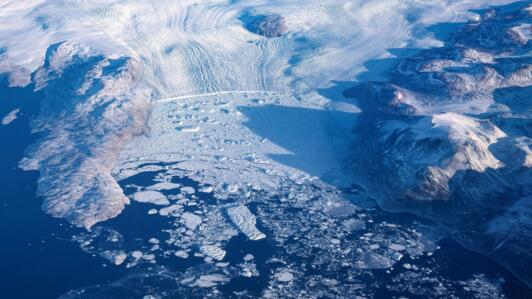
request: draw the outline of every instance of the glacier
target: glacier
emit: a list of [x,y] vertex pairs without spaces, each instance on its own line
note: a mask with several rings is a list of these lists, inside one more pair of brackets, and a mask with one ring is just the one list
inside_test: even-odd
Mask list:
[[[488,278],[477,275],[466,281],[441,283],[445,274],[429,266],[446,232],[465,247],[494,258],[530,285],[532,278],[527,267],[531,258],[527,245],[531,240],[530,183],[530,5],[527,1],[498,8],[474,10],[514,1],[362,1],[222,1],[123,1],[119,0],[77,1],[11,1],[0,2],[0,82],[13,86],[33,85],[45,95],[39,115],[32,121],[32,131],[40,136],[20,163],[22,169],[39,171],[38,190],[46,213],[87,229],[72,238],[86,251],[124,267],[136,267],[144,263],[154,266],[153,278],[180,281],[174,294],[191,294],[185,288],[200,288],[193,295],[215,295],[218,287],[239,276],[268,276],[265,296],[376,296],[377,285],[363,287],[365,281],[375,279],[373,270],[391,273],[400,265],[408,271],[393,278],[407,288],[420,288],[427,277],[431,278],[425,294],[443,298],[469,283],[477,286],[464,291],[474,295],[484,288],[499,296],[499,286]],[[130,246],[119,232],[105,227],[119,218],[129,204],[150,206],[145,217],[165,220],[162,242]],[[250,242],[279,249],[267,262],[252,260],[232,261],[231,241],[243,234]],[[373,204],[373,198],[387,211],[408,212],[438,223],[444,232],[421,221],[388,220]],[[201,260],[206,265],[177,274],[156,267],[173,258]],[[428,28],[447,22],[454,23],[444,39]],[[153,176],[149,185],[129,182],[140,176]],[[109,288],[137,279],[134,274]],[[265,272],[260,263],[276,266]],[[292,262],[294,255],[304,263]]]

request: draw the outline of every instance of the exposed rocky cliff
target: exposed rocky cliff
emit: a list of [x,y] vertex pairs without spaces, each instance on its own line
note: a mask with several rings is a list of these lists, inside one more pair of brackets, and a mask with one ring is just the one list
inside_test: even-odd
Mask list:
[[360,138],[356,151],[353,167],[358,177],[384,208],[394,211],[408,211],[433,220],[445,226],[455,239],[466,247],[487,254],[505,265],[527,283],[532,286],[532,254],[528,247],[532,242],[532,135],[532,66],[530,33],[532,12],[529,2],[521,2],[511,5],[482,11],[480,19],[466,24],[450,35],[444,46],[425,50],[400,62],[391,72],[389,82],[366,82],[346,91],[346,96],[356,98],[363,111],[357,130]]

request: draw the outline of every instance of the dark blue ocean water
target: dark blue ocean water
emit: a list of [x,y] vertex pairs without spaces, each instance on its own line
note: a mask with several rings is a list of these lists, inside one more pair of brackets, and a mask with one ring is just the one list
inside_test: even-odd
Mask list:
[[[106,285],[137,273],[155,271],[151,266],[131,269],[112,266],[103,258],[82,251],[76,242],[71,241],[72,236],[84,232],[80,229],[72,227],[64,221],[50,217],[41,210],[41,200],[35,196],[38,173],[21,171],[17,165],[24,155],[24,149],[38,137],[30,134],[29,121],[37,113],[42,94],[33,92],[31,86],[27,88],[9,88],[0,85],[0,117],[19,107],[21,112],[16,120],[8,126],[0,126],[0,134],[2,142],[0,157],[0,235],[0,298],[55,298],[70,290],[93,286],[88,292],[99,298],[105,294],[113,298],[135,298],[138,294],[133,289],[144,289],[138,284],[123,284],[119,289],[101,288],[97,285]],[[505,281],[502,287],[509,298],[532,298],[532,292],[510,273],[493,261],[481,255],[465,250],[450,239],[444,239],[435,255],[441,273],[449,280],[464,280],[476,273],[483,273],[491,277],[502,277]],[[150,237],[164,238],[161,228],[170,225],[163,217],[147,217],[147,211],[152,207],[146,204],[133,203],[117,218],[100,225],[113,228],[121,233],[125,240],[146,239]],[[250,241],[242,235],[230,239],[224,261],[239,263],[247,253],[254,254],[259,273],[267,273],[273,265],[265,262],[277,250],[266,240]],[[218,289],[228,295],[236,291],[247,291],[251,294],[259,295],[268,282],[266,274],[255,278],[237,277]],[[161,260],[167,272],[183,273],[188,267],[200,267],[204,260],[192,257],[186,260],[171,258]],[[120,183],[124,186],[128,184],[149,185],[153,183],[154,173],[144,173]],[[150,280],[144,277],[140,284],[151,285],[149,289],[158,290],[172,290],[173,284],[160,279]],[[404,268],[397,264],[391,275],[383,271],[375,271],[372,278],[388,284],[391,276]],[[377,293],[378,299],[404,295],[415,299],[411,294],[393,292],[383,288]],[[179,183],[196,187],[195,182],[182,179]],[[407,215],[383,215],[390,218],[411,217]],[[173,293],[175,297],[186,296],[186,293]],[[259,229],[267,233],[267,229],[259,224]],[[206,195],[199,200],[211,200]],[[415,264],[421,264],[424,260],[417,260]],[[407,257],[401,263],[409,262]]]
[[82,252],[77,244],[69,240],[72,234],[77,232],[78,228],[72,228],[64,221],[50,217],[41,211],[41,200],[35,197],[36,185],[38,174],[34,172],[25,172],[17,167],[18,162],[23,158],[25,148],[37,137],[30,134],[29,120],[37,113],[42,94],[33,92],[32,87],[22,88],[10,88],[0,85],[0,113],[2,117],[14,109],[20,108],[21,112],[16,120],[8,126],[0,126],[1,145],[0,153],[0,298],[56,298],[67,290],[118,279],[123,273],[122,269],[102,266],[102,259]]

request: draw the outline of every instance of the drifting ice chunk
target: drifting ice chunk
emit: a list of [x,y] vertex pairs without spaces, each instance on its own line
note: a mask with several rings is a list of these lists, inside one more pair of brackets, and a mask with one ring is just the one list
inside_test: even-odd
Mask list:
[[113,259],[113,263],[117,266],[122,264],[125,260],[127,257],[127,255],[125,253],[121,252],[117,254],[116,254]]
[[167,205],[170,203],[169,202],[165,195],[159,192],[155,191],[142,191],[140,192],[136,192],[133,196],[133,200],[144,203],[150,203],[158,205]]
[[178,250],[180,251],[176,251],[174,254],[175,256],[185,259],[189,257],[189,256],[187,252],[182,250]]
[[337,245],[341,243],[342,242],[338,239],[333,238],[333,239],[330,240],[331,244]]
[[221,261],[225,257],[226,251],[217,246],[211,245],[203,245],[201,249],[204,254],[216,260]]
[[18,109],[16,109],[12,111],[5,116],[4,117],[2,120],[2,125],[8,125],[14,121],[17,117],[20,110]]
[[161,182],[159,183],[158,183],[148,187],[148,189],[153,190],[167,190],[176,189],[180,187],[180,185],[175,183],[169,182]]
[[265,235],[256,228],[256,218],[246,206],[241,205],[241,206],[232,207],[227,209],[227,212],[230,218],[233,222],[239,229],[243,233],[251,240],[259,240],[265,238]]
[[289,282],[293,280],[293,274],[287,271],[282,271],[284,272],[277,273],[276,276],[277,280],[281,282]]
[[203,275],[198,278],[192,285],[193,286],[204,288],[207,288],[215,286],[220,283],[226,282],[228,279],[224,276],[220,274],[210,274],[208,275]]
[[251,254],[246,254],[248,255],[244,256],[243,260],[244,258],[244,262],[245,261],[247,262],[253,260],[254,258],[255,257]]
[[200,187],[199,192],[206,193],[211,193],[214,189],[214,187],[210,186],[205,186],[201,188]]
[[387,269],[393,266],[393,261],[388,257],[369,251],[363,254],[360,261],[358,261],[358,266],[362,269]]
[[183,187],[179,190],[183,193],[188,194],[193,194],[195,193],[195,189],[193,187],[187,186],[185,187]]
[[133,257],[137,259],[140,259],[142,256],[142,251],[136,250],[132,252],[131,255]]
[[168,216],[170,215],[176,217],[178,216],[183,206],[175,204],[161,209],[158,213],[162,216]]
[[388,247],[392,250],[397,251],[402,251],[406,249],[406,247],[402,245],[393,243]]
[[194,230],[201,224],[202,220],[198,215],[189,212],[185,212],[182,216],[182,220],[183,220],[186,227],[191,230]]

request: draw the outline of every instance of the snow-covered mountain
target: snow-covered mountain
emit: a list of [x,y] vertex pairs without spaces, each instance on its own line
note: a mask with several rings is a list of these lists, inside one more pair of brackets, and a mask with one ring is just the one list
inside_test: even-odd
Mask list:
[[[532,242],[531,121],[531,7],[528,1],[476,12],[470,9],[514,2],[510,0],[369,1],[365,0],[227,0],[183,1],[109,0],[87,1],[0,0],[0,81],[11,86],[33,85],[45,95],[38,115],[31,124],[38,137],[19,164],[23,169],[39,171],[38,191],[45,212],[88,230],[75,238],[84,250],[107,258],[113,265],[163,264],[166,258],[195,258],[209,267],[186,269],[179,286],[205,288],[227,283],[231,277],[259,275],[251,255],[244,263],[223,263],[230,241],[240,233],[250,242],[266,239],[276,250],[265,264],[283,264],[269,269],[267,292],[271,297],[356,296],[368,286],[367,298],[374,296],[383,285],[373,283],[375,269],[390,271],[405,255],[413,260],[437,250],[440,227],[388,219],[358,192],[363,189],[388,211],[406,211],[437,222],[466,247],[497,259],[530,285],[532,254],[527,246]],[[165,224],[163,240],[149,238],[140,248],[129,248],[118,232],[97,224],[118,216],[131,200],[154,207],[147,214]],[[356,99],[347,104],[340,92],[348,82],[379,79],[389,63],[377,64],[375,72],[368,71],[372,61],[396,59],[391,53],[418,46],[417,54],[403,59],[389,72],[387,80],[363,82],[345,92],[346,97]],[[443,44],[430,25],[471,20],[448,35]],[[416,274],[415,284],[436,272],[426,267]],[[430,294],[447,295],[437,276]],[[98,247],[99,238],[111,240],[112,247]],[[146,183],[128,182],[139,175],[147,175]],[[6,117],[6,124],[17,115],[18,109]],[[406,271],[418,266],[404,264]]]
[[443,46],[422,51],[400,62],[391,72],[388,82],[366,82],[346,91],[346,95],[357,99],[363,112],[356,129],[360,132],[353,167],[370,192],[387,210],[411,212],[434,220],[444,225],[459,242],[468,248],[487,254],[507,266],[528,283],[532,283],[532,272],[529,267],[532,257],[528,246],[532,241],[532,135],[532,94],[531,33],[532,7],[526,2],[480,11],[480,19],[469,22],[451,34]]

